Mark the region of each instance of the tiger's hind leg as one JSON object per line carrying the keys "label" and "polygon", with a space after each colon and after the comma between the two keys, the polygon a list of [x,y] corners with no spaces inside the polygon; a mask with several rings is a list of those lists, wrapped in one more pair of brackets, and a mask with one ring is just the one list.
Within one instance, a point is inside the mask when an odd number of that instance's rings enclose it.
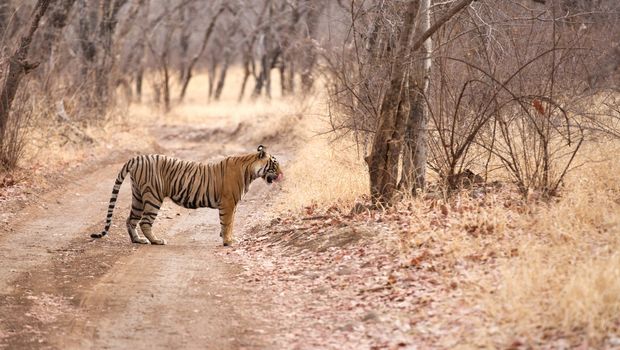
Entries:
{"label": "tiger's hind leg", "polygon": [[151,244],[158,245],[164,245],[167,243],[166,240],[157,238],[157,236],[152,233],[152,225],[157,215],[159,210],[162,203],[151,195],[152,196],[144,196],[144,209],[140,223],[140,227],[143,233]]}
{"label": "tiger's hind leg", "polygon": [[126,221],[128,233],[132,242],[142,244],[149,244],[149,240],[145,238],[140,236],[136,230],[136,227],[142,216],[144,209],[144,205],[141,196],[135,187],[136,186],[132,186],[132,204],[129,216]]}

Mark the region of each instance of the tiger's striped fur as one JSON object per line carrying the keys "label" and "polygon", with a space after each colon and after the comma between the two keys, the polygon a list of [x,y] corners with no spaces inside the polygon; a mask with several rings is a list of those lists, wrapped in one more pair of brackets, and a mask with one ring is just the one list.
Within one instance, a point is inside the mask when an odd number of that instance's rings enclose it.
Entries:
{"label": "tiger's striped fur", "polygon": [[[229,157],[217,163],[205,164],[196,162],[181,160],[161,155],[143,155],[135,157],[126,162],[120,171],[115,182],[109,204],[104,230],[100,233],[91,234],[92,238],[101,238],[107,234],[111,225],[113,212],[120,188],[128,173],[132,181],[132,206],[126,224],[132,242],[146,244],[166,244],[165,240],[157,238],[152,232],[151,228],[164,199],[169,198],[178,205],[192,209],[203,207],[219,209],[221,229],[220,235],[225,246],[232,243],[232,230],[236,205],[248,190],[251,182],[260,177],[271,183],[278,180],[283,176],[276,158],[266,153],[265,147],[260,145],[256,153],[240,156]],[[145,237],[140,237],[136,230],[138,223]]]}

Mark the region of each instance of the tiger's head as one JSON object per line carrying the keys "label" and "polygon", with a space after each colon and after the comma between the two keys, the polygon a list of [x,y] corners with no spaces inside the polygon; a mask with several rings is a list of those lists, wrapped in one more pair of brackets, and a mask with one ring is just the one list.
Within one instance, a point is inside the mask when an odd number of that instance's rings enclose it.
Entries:
{"label": "tiger's head", "polygon": [[275,157],[267,153],[266,149],[263,145],[259,145],[257,151],[258,152],[256,166],[257,171],[256,172],[257,176],[263,178],[266,182],[270,184],[274,182],[282,180],[284,176],[279,164]]}

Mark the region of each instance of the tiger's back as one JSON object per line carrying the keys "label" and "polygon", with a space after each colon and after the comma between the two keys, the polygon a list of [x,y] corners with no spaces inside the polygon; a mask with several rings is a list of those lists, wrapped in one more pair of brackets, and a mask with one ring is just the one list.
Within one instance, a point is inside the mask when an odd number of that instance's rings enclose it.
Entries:
{"label": "tiger's back", "polygon": [[141,195],[153,193],[159,202],[169,197],[175,204],[192,209],[202,207],[219,208],[220,195],[224,178],[221,163],[206,164],[174,158],[162,155],[142,155],[134,158],[136,165],[129,171],[132,181]]}

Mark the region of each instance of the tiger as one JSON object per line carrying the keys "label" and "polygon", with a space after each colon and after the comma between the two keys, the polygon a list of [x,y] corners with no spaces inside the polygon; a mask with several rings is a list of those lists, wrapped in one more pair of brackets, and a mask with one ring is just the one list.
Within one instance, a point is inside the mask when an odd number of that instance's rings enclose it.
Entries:
{"label": "tiger", "polygon": [[[120,188],[128,173],[132,182],[132,206],[126,224],[131,242],[142,244],[165,245],[167,240],[158,238],[152,231],[152,225],[165,198],[170,198],[172,202],[183,207],[193,209],[206,207],[218,209],[221,228],[220,234],[224,247],[233,243],[233,222],[237,204],[248,191],[251,182],[260,177],[270,184],[279,181],[283,178],[283,173],[276,158],[268,153],[263,145],[259,145],[255,153],[238,156],[231,156],[215,163],[206,164],[178,159],[163,155],[140,155],[130,159],[124,164],[117,176],[109,203],[105,225],[103,232],[90,234],[92,238],[101,238],[108,234],[111,225],[113,213]],[[138,224],[145,237],[141,237],[136,230]]]}

